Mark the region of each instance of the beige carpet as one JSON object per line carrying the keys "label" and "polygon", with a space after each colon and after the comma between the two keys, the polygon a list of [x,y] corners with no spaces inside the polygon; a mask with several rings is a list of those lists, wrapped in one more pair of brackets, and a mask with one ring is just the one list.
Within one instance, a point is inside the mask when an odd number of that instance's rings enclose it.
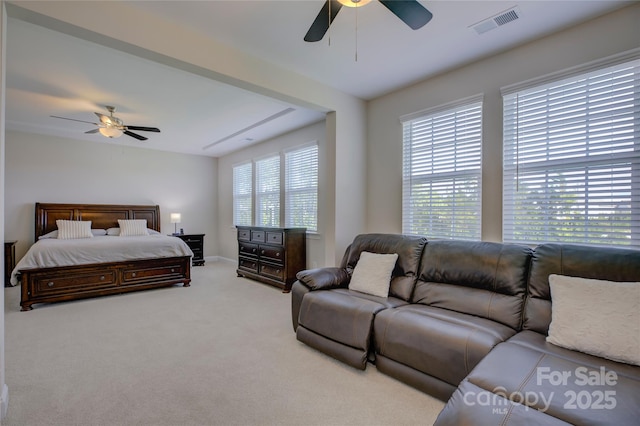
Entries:
{"label": "beige carpet", "polygon": [[192,268],[192,288],[175,287],[66,303],[38,305],[31,312],[19,312],[19,287],[5,289],[5,330],[6,380],[9,390],[9,411],[3,425],[307,425],[427,425],[433,423],[443,403],[380,373],[371,365],[363,372],[350,368],[298,342],[292,329],[290,317],[290,296],[273,287],[236,277],[233,265],[219,262]]}

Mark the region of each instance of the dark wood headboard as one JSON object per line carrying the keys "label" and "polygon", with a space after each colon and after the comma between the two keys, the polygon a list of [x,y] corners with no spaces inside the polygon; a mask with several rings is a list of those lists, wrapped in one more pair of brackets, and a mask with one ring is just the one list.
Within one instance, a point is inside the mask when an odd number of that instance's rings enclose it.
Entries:
{"label": "dark wood headboard", "polygon": [[160,232],[160,210],[158,205],[121,205],[99,204],[69,204],[35,203],[35,241],[42,235],[57,229],[56,220],[60,219],[65,220],[92,220],[92,228],[97,229],[107,229],[113,227],[118,227],[118,219],[146,219],[148,228],[155,230]]}

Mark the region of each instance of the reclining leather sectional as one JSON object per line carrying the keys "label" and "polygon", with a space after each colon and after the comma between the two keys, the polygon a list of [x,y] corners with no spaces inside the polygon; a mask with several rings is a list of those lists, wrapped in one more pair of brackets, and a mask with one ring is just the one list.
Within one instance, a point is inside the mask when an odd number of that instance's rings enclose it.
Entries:
{"label": "reclining leather sectional", "polygon": [[[358,235],[347,250],[339,267],[301,271],[292,288],[292,321],[298,340],[354,367],[362,369],[371,361],[380,371],[447,402],[436,423],[442,425],[485,424],[635,424],[640,414],[640,367],[557,346],[546,341],[552,316],[549,276],[553,274],[617,282],[640,282],[640,251],[615,248],[603,248],[566,244],[544,244],[534,248],[512,244],[445,240],[429,241],[423,237],[383,234]],[[363,251],[382,254],[398,253],[398,259],[392,273],[388,298],[380,297],[348,289],[350,279]]]}

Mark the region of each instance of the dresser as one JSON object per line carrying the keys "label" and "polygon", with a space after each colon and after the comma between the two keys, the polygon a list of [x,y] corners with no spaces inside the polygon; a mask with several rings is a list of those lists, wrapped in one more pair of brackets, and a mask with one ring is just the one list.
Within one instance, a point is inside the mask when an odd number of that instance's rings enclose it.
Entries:
{"label": "dresser", "polygon": [[296,279],[297,272],[306,269],[306,228],[239,227],[237,228],[238,250],[238,267],[237,272],[238,276],[249,278],[281,288],[283,292],[288,293]]}
{"label": "dresser", "polygon": [[199,266],[204,265],[205,261],[203,251],[204,238],[205,234],[174,234],[172,235],[182,239],[191,249],[194,254],[192,261],[193,266]]}

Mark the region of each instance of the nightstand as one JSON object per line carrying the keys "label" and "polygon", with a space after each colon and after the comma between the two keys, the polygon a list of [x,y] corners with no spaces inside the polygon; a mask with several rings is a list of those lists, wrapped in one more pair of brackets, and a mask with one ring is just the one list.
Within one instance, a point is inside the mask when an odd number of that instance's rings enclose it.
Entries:
{"label": "nightstand", "polygon": [[180,238],[190,247],[194,254],[192,260],[193,266],[199,266],[204,265],[205,262],[203,252],[203,246],[204,238],[205,234],[173,234],[173,236]]}
{"label": "nightstand", "polygon": [[10,280],[11,274],[16,265],[15,254],[15,246],[18,241],[5,241],[4,244],[5,266],[5,287],[10,287]]}

